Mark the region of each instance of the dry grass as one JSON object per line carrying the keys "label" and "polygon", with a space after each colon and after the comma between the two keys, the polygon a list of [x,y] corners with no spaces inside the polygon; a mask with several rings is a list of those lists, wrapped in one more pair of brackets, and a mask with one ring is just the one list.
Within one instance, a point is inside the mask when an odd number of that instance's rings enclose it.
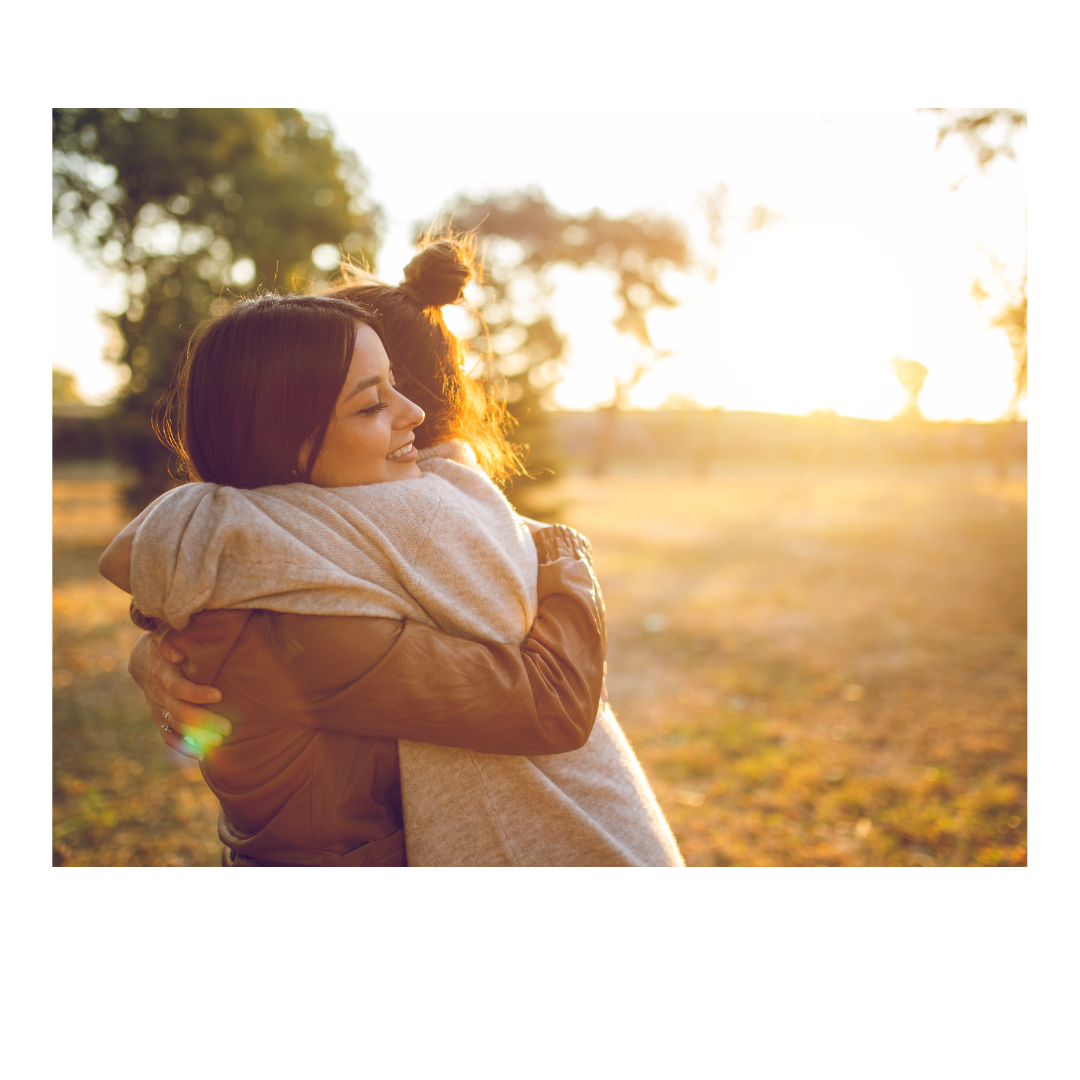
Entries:
{"label": "dry grass", "polygon": [[216,836],[217,803],[203,781],[196,764],[165,748],[148,718],[142,695],[126,673],[127,656],[138,633],[127,618],[128,598],[98,575],[96,565],[102,549],[124,522],[118,503],[119,474],[111,467],[86,465],[57,468],[54,475],[54,865],[217,865],[221,848]]}
{"label": "dry grass", "polygon": [[849,472],[746,469],[704,480],[632,476],[564,481],[568,521],[591,537],[609,614],[609,687],[614,706],[653,782],[689,865],[1023,865],[1026,861],[1026,485],[971,468]]}
{"label": "dry grass", "polygon": [[[610,617],[609,684],[613,703],[643,762],[690,865],[1023,865],[1026,860],[1025,589],[1025,485],[969,468],[850,472],[743,468],[704,480],[640,475],[562,481],[557,496],[569,500],[564,518],[591,537]],[[97,556],[120,523],[115,470],[67,467],[55,479],[55,862],[82,865],[216,865],[216,804],[194,767],[163,747],[126,672],[126,654],[137,633],[126,620],[126,598],[96,575]]]}

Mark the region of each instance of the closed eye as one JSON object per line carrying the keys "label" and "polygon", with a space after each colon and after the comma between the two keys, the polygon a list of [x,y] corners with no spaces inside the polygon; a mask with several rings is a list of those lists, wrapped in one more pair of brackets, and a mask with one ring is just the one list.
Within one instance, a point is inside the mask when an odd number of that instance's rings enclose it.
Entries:
{"label": "closed eye", "polygon": [[389,403],[380,401],[368,408],[358,411],[358,415],[374,415],[384,410],[388,407]]}

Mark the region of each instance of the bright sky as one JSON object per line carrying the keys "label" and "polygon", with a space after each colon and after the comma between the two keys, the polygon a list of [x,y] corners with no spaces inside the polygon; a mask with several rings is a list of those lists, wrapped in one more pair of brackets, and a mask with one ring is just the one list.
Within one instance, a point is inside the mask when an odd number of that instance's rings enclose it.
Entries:
{"label": "bright sky", "polygon": [[[723,182],[728,185],[731,216],[713,283],[698,275],[674,275],[668,285],[684,301],[678,309],[649,317],[655,343],[670,351],[630,394],[633,404],[654,408],[676,393],[707,405],[798,413],[827,407],[850,416],[885,418],[897,412],[904,399],[888,361],[897,354],[924,363],[930,372],[920,402],[930,419],[995,419],[1006,409],[1012,389],[1012,359],[1004,333],[987,328],[991,308],[980,308],[968,293],[974,275],[991,284],[990,252],[1016,271],[1024,256],[1026,220],[1025,135],[1017,137],[1018,162],[996,162],[989,177],[973,176],[952,192],[948,185],[974,169],[969,151],[954,139],[935,152],[936,117],[913,111],[489,110],[470,124],[443,121],[421,110],[312,108],[329,119],[341,145],[354,148],[370,175],[372,194],[385,210],[389,230],[376,269],[393,283],[410,257],[413,225],[430,220],[454,197],[537,185],[558,208],[577,213],[597,206],[611,215],[654,209],[684,220],[699,251],[705,241],[700,196]],[[635,349],[609,326],[616,307],[603,272],[556,274],[555,314],[570,338],[572,355],[556,399],[565,408],[590,408],[611,398],[616,375],[630,371]],[[58,241],[55,272],[76,286],[68,321],[58,334],[54,364],[75,372],[85,396],[99,401],[115,390],[116,374],[100,360],[102,338],[93,318],[96,308],[122,303],[122,290],[109,289]],[[782,218],[757,233],[745,228],[750,209],[762,202]]]}

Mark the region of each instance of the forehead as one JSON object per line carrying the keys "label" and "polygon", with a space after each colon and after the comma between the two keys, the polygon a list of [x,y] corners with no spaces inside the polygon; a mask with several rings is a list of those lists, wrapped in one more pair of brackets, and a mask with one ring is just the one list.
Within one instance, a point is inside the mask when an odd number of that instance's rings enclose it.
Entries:
{"label": "forehead", "polygon": [[372,328],[365,324],[359,324],[347,382],[350,388],[357,379],[385,373],[389,366],[389,361],[381,340]]}

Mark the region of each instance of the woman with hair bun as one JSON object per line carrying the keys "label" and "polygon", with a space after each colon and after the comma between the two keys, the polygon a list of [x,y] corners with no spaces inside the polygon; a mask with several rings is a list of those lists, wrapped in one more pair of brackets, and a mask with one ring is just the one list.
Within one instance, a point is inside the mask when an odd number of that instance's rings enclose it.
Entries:
{"label": "woman with hair bun", "polygon": [[474,452],[482,470],[496,483],[525,472],[520,458],[506,437],[512,426],[505,403],[493,395],[484,382],[466,376],[464,344],[448,330],[440,309],[462,301],[466,285],[477,275],[474,235],[422,240],[423,248],[404,269],[404,281],[396,287],[383,284],[371,274],[345,263],[342,267],[343,282],[322,294],[362,304],[377,312],[387,350],[402,392],[424,410],[426,420],[416,434],[419,449],[455,440],[465,441]]}
{"label": "woman with hair bun", "polygon": [[[133,593],[139,621],[156,632],[140,640],[130,665],[170,746],[197,739],[204,778],[220,800],[224,865],[683,865],[678,850],[640,767],[601,695],[605,635],[602,605],[585,539],[570,529],[520,519],[492,483],[522,469],[506,438],[506,407],[463,372],[463,346],[446,327],[439,308],[458,301],[474,270],[471,241],[446,237],[426,243],[396,289],[350,268],[343,283],[319,297],[262,297],[238,303],[195,333],[179,373],[172,411],[162,433],[184,463],[190,481],[152,504],[118,536],[102,558],[102,573]],[[232,734],[223,741],[212,729],[223,717]],[[218,716],[193,706],[214,701],[219,691]]]}

